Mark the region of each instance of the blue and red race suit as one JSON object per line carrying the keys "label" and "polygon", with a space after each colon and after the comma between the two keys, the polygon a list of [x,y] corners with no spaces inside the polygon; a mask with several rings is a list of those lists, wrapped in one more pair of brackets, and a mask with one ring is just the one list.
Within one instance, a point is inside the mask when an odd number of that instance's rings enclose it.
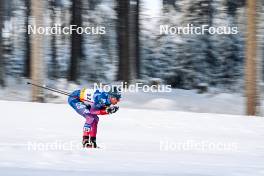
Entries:
{"label": "blue and red race suit", "polygon": [[86,119],[86,121],[83,128],[83,136],[85,136],[96,137],[97,131],[97,127],[99,120],[98,114],[99,115],[105,115],[109,114],[106,110],[106,109],[110,104],[106,101],[110,101],[108,100],[102,101],[103,98],[108,99],[108,95],[101,95],[105,93],[101,93],[97,91],[94,94],[94,99],[95,97],[96,101],[89,100],[85,100],[82,98],[81,91],[83,90],[76,90],[69,96],[68,101],[69,104],[75,111]]}

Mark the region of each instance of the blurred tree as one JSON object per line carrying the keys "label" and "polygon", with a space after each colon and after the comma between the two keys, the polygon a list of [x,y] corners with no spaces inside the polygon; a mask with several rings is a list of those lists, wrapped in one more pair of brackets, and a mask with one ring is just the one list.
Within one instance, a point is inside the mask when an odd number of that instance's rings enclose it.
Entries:
{"label": "blurred tree", "polygon": [[176,0],[163,0],[163,5],[170,5],[175,6],[176,4]]}
{"label": "blurred tree", "polygon": [[206,24],[210,26],[212,23],[213,12],[212,5],[213,0],[198,0],[194,2],[192,1],[186,1],[186,3],[185,5],[187,6],[185,16],[186,16],[185,20],[186,22],[190,22],[195,26],[199,26],[204,25]]}
{"label": "blurred tree", "polygon": [[130,79],[138,79],[140,76],[140,42],[139,38],[140,32],[139,20],[140,8],[140,1],[138,0],[131,0],[130,4],[129,23],[129,52],[130,68],[131,75]]}
{"label": "blurred tree", "polygon": [[256,110],[257,102],[257,81],[256,83],[257,77],[256,64],[257,50],[256,25],[257,13],[256,0],[247,0],[247,13],[248,17],[247,22],[247,35],[246,62],[246,74],[245,78],[246,86],[247,108],[246,112],[248,116],[249,115],[256,115],[257,109]]}
{"label": "blurred tree", "polygon": [[241,43],[241,38],[238,34],[238,36],[234,35],[223,35],[221,36],[215,36],[215,41],[214,46],[215,49],[214,54],[216,58],[216,65],[212,71],[214,74],[214,79],[211,81],[214,81],[217,86],[222,88],[226,88],[230,90],[235,90],[236,88],[235,83],[237,83],[241,80],[243,73],[243,62],[244,58],[243,53],[244,52],[243,47]]}
{"label": "blurred tree", "polygon": [[[186,85],[184,81],[188,79],[183,79],[183,74],[181,74],[184,69],[184,67],[182,64],[180,56],[182,51],[181,45],[182,43],[180,35],[167,35],[163,34],[158,36],[155,42],[157,46],[155,46],[158,50],[158,54],[156,54],[156,59],[153,58],[155,64],[158,69],[152,76],[156,78],[160,78],[164,80],[166,84],[172,85],[173,87],[182,88]],[[162,25],[175,26],[181,26],[182,15],[180,7],[175,8],[175,6],[171,5],[177,2],[167,1],[163,1],[162,13],[162,17],[159,21]]]}
{"label": "blurred tree", "polygon": [[18,60],[15,56],[15,43],[16,39],[15,39],[18,35],[11,29],[19,26],[14,26],[13,24],[11,28],[11,23],[14,18],[12,18],[14,15],[14,10],[15,12],[13,5],[14,2],[9,0],[2,0],[3,4],[2,9],[3,9],[2,14],[2,22],[4,22],[6,28],[5,29],[5,35],[2,35],[2,50],[4,58],[5,64],[4,69],[6,77],[7,76],[13,76],[18,74],[15,74],[21,71],[22,73],[22,69],[19,69],[21,65],[21,64],[17,63],[22,59],[19,58]]}
{"label": "blurred tree", "polygon": [[6,8],[6,11],[11,11],[11,15],[9,19],[7,17],[5,20],[5,24],[4,41],[5,49],[4,54],[5,52],[5,58],[9,60],[6,63],[6,73],[10,76],[14,76],[16,79],[16,81],[19,81],[20,79],[24,74],[24,70],[25,60],[24,61],[25,53],[25,15],[25,5],[24,0],[19,0],[15,1],[8,1],[11,2],[10,6]]}
{"label": "blurred tree", "polygon": [[[55,80],[55,79],[59,78],[59,66],[57,58],[57,47],[56,43],[57,35],[52,35],[51,38],[51,65],[50,74],[50,78]],[[58,0],[52,0],[49,2],[49,6],[51,11],[51,21],[52,25],[50,26],[54,26],[56,23],[56,8],[57,4],[56,1]]]}
{"label": "blurred tree", "polygon": [[243,6],[245,6],[246,2],[246,0],[241,0],[237,1],[231,0],[226,0],[227,12],[229,15],[236,16],[237,9]]}
{"label": "blurred tree", "polygon": [[31,0],[25,0],[25,4],[26,14],[25,19],[26,17],[25,22],[25,30],[26,28],[25,37],[25,41],[26,45],[25,43],[26,48],[25,49],[25,53],[24,58],[25,56],[24,69],[24,76],[28,78],[30,77],[31,73],[30,67],[31,63],[31,59],[30,56],[31,58],[30,52],[31,48],[30,43],[30,35],[28,35],[27,30],[29,24],[29,20],[31,13]]}
{"label": "blurred tree", "polygon": [[[210,83],[210,79],[212,75],[210,67],[214,67],[216,65],[212,47],[211,35],[208,33],[200,35],[192,34],[194,35],[183,35],[182,40],[181,48],[183,49],[180,56],[182,68],[183,68],[184,74],[179,74],[184,76],[186,80],[190,80],[186,88],[193,88],[202,83]],[[198,0],[196,1],[187,1],[183,4],[186,6],[183,11],[183,24],[188,25],[186,24],[191,24],[197,27],[204,25],[212,26],[213,16],[213,11],[212,0]]]}
{"label": "blurred tree", "polygon": [[117,76],[117,80],[119,80],[129,82],[130,80],[131,72],[130,74],[130,69],[129,50],[129,5],[130,1],[128,0],[117,0],[117,35],[119,63]]}
{"label": "blurred tree", "polygon": [[[77,82],[78,80],[79,68],[79,64],[81,60],[83,55],[82,50],[82,35],[77,33],[76,30],[74,30],[71,36],[71,55],[68,73],[68,80],[71,81]],[[79,27],[83,26],[82,25],[82,8],[81,10],[82,5],[82,1],[80,0],[72,0],[72,5],[71,9],[72,13],[71,21],[71,25],[75,25]]]}
{"label": "blurred tree", "polygon": [[[213,41],[213,52],[215,59],[216,64],[211,71],[212,75],[211,83],[212,81],[217,87],[232,90],[237,90],[238,86],[242,86],[239,82],[242,82],[244,69],[243,67],[244,61],[244,37],[243,30],[239,30],[239,33],[235,35],[212,35]],[[214,22],[213,26],[223,26],[236,27],[240,25],[236,17],[229,13],[228,14],[228,7],[221,1],[223,0],[219,0],[215,2],[215,7],[216,11],[214,15]]]}
{"label": "blurred tree", "polygon": [[87,0],[88,4],[88,9],[91,10],[95,10],[95,7],[103,1],[101,0]]}
{"label": "blurred tree", "polygon": [[[87,26],[100,27],[100,28],[104,27],[106,33],[102,35],[101,34],[95,35],[83,35],[83,46],[87,49],[84,52],[84,58],[81,62],[81,72],[80,74],[82,79],[89,81],[98,82],[109,82],[109,77],[113,77],[112,71],[111,59],[113,59],[112,51],[115,50],[115,46],[113,46],[111,41],[112,39],[116,40],[113,29],[114,23],[116,17],[114,13],[114,6],[111,0],[102,2],[101,0],[93,1],[83,1],[83,26]],[[98,30],[93,32],[98,33]]]}
{"label": "blurred tree", "polygon": [[4,66],[5,66],[4,61],[3,46],[2,47],[3,40],[2,42],[2,37],[3,31],[2,33],[3,27],[3,17],[4,13],[3,15],[4,10],[3,8],[4,4],[4,0],[0,0],[0,86],[4,87],[5,85],[5,81]]}
{"label": "blurred tree", "polygon": [[[44,66],[43,59],[43,36],[40,34],[36,33],[31,35],[31,59],[32,57],[31,64],[31,77],[33,82],[42,85],[44,77],[43,64]],[[32,1],[31,3],[32,15],[32,19],[33,25],[39,26],[43,26],[43,17],[44,5],[44,1]],[[42,89],[35,86],[33,86],[32,89],[32,101],[43,102],[44,100]]]}
{"label": "blurred tree", "polygon": [[163,0],[163,11],[168,12],[169,10],[170,5],[172,7],[176,10],[180,10],[179,6],[177,6],[176,2],[178,1],[176,0]]}

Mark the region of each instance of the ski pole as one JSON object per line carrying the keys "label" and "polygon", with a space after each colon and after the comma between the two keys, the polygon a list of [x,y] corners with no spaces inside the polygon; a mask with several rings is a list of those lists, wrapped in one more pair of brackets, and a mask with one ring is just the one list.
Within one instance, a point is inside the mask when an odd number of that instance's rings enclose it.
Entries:
{"label": "ski pole", "polygon": [[70,93],[69,93],[65,91],[53,88],[49,87],[45,85],[40,85],[28,82],[27,83],[27,84],[41,88],[52,91],[58,93],[68,96],[70,96]]}
{"label": "ski pole", "polygon": [[[40,85],[28,82],[27,83],[27,84],[41,88],[55,92],[61,94],[71,97],[76,98],[80,98],[77,96],[70,96],[72,95],[68,92],[61,90],[49,87],[45,85]],[[83,100],[87,102],[91,102],[93,101],[87,100]]]}

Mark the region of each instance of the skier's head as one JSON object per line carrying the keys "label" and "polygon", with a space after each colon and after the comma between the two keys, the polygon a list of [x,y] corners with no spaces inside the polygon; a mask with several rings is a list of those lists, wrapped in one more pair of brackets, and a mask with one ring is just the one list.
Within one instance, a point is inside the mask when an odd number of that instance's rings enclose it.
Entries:
{"label": "skier's head", "polygon": [[119,91],[117,88],[118,87],[113,87],[109,92],[109,99],[111,103],[111,104],[115,105],[120,101],[121,97],[120,89]]}

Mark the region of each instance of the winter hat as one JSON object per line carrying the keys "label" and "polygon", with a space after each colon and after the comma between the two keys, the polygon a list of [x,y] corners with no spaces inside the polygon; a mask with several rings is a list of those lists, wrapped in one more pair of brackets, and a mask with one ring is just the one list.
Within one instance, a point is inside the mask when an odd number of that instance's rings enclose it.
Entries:
{"label": "winter hat", "polygon": [[115,98],[119,100],[121,97],[121,91],[116,87],[112,87],[112,89],[108,92],[109,96]]}

